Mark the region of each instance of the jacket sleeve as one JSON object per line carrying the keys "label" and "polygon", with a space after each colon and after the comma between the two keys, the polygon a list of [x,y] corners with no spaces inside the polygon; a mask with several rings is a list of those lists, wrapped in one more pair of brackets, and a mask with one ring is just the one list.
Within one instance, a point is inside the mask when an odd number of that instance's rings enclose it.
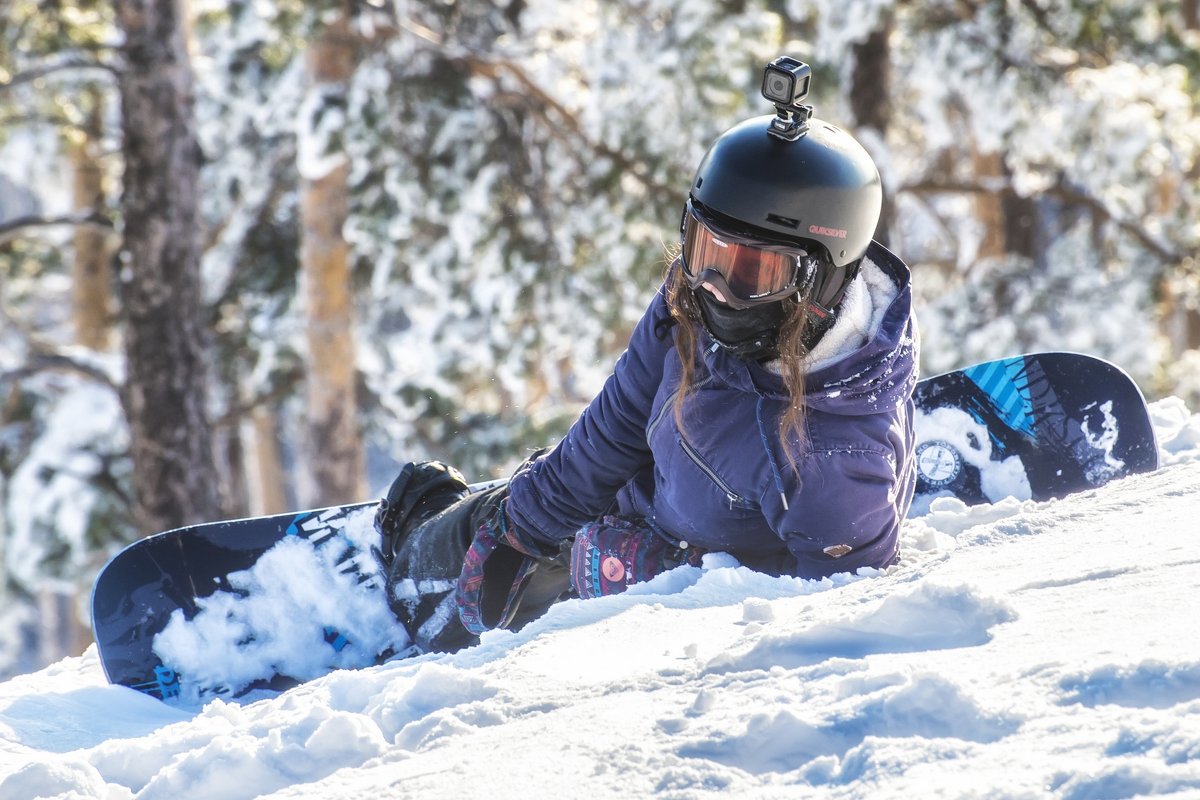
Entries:
{"label": "jacket sleeve", "polygon": [[603,515],[612,505],[618,491],[652,460],[645,434],[652,405],[663,378],[665,359],[674,355],[671,319],[661,287],[633,332],[628,346],[601,390],[553,450],[512,477],[507,508],[510,518],[522,531],[545,543],[555,544],[574,535],[585,524]]}

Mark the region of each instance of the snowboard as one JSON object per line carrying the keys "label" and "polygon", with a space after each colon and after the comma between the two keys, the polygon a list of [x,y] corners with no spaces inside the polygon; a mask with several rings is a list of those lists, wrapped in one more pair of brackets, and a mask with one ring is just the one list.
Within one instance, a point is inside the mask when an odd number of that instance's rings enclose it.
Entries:
{"label": "snowboard", "polygon": [[924,514],[938,497],[955,497],[970,505],[996,502],[1007,497],[1042,501],[1097,487],[1121,477],[1158,468],[1158,449],[1144,397],[1134,381],[1120,368],[1099,358],[1070,352],[1047,352],[987,362],[921,380],[914,392],[917,481],[911,515]]}
{"label": "snowboard", "polygon": [[[92,594],[92,626],[107,679],[167,701],[201,702],[213,696],[239,696],[256,689],[278,690],[339,667],[360,667],[413,652],[379,634],[381,630],[401,631],[386,608],[381,567],[372,553],[375,501],[287,514],[194,525],[150,536],[124,548],[99,572]],[[1116,478],[1157,468],[1157,447],[1144,399],[1134,382],[1116,366],[1091,356],[1053,351],[984,363],[921,380],[915,389],[916,483],[912,514],[925,514],[934,499],[951,496],[971,505],[1008,498],[1044,500],[1099,486]],[[185,669],[170,655],[174,634],[207,619],[209,628],[184,649],[193,655]],[[303,638],[314,663],[292,663],[287,650],[273,653],[264,649],[271,638]],[[264,619],[246,604],[272,586],[283,595],[266,603],[291,611],[293,619]],[[251,650],[259,651],[256,662],[233,667]],[[268,563],[287,549],[290,560]],[[320,606],[321,596],[331,595],[331,605]],[[305,587],[308,596],[289,595]]]}
{"label": "snowboard", "polygon": [[[267,552],[288,539],[302,540],[355,586],[382,591],[383,580],[371,554],[345,535],[348,526],[370,526],[376,503],[371,502],[308,511],[194,525],[163,532],[132,543],[112,558],[96,577],[92,595],[92,627],[104,673],[111,683],[127,686],[166,701],[180,697],[181,675],[155,652],[155,641],[177,613],[187,620],[197,618],[207,599],[222,593],[234,596],[248,594],[247,588],[236,584],[236,576],[254,567]],[[286,688],[276,675],[242,685],[209,687],[208,695],[239,694],[258,688]],[[325,644],[335,652],[347,647],[347,638],[332,626],[321,626]]]}

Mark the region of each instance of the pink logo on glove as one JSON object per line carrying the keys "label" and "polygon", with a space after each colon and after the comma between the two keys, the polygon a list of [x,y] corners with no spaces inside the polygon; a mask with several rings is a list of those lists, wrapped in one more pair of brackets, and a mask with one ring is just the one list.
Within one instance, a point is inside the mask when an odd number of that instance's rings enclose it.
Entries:
{"label": "pink logo on glove", "polygon": [[622,580],[625,575],[625,567],[619,558],[609,555],[602,560],[600,567],[601,572],[605,579],[612,582],[616,582]]}

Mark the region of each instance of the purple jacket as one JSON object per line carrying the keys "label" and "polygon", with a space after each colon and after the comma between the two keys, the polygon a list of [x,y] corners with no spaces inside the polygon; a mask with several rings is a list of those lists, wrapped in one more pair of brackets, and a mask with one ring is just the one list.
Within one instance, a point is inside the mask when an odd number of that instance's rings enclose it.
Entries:
{"label": "purple jacket", "polygon": [[761,365],[732,356],[700,331],[699,342],[705,348],[696,391],[685,406],[682,433],[676,424],[672,405],[681,373],[663,292],[657,292],[608,381],[556,448],[511,480],[508,510],[514,522],[535,538],[551,544],[571,537],[586,523],[611,512],[649,517],[666,533],[693,546],[730,553],[746,566],[765,572],[810,578],[890,564],[897,556],[899,527],[910,505],[915,480],[912,393],[916,380],[916,351],[908,270],[901,260],[873,242],[867,254],[900,288],[873,340],[837,362],[807,375],[807,441],[791,442],[800,474],[789,465],[776,431],[787,397],[781,378]]}

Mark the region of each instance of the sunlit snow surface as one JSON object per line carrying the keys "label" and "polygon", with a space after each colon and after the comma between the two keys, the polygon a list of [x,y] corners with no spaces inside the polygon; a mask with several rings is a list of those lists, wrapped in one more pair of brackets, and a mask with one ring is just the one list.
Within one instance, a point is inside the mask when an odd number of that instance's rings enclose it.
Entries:
{"label": "sunlit snow surface", "polygon": [[201,708],[168,706],[131,690],[106,685],[93,651],[0,684],[0,797],[161,798],[597,797],[850,797],[1128,798],[1146,795],[1200,797],[1200,644],[1196,590],[1200,583],[1200,418],[1172,399],[1153,406],[1163,468],[1056,502],[1010,501],[970,508],[946,499],[906,526],[902,563],[884,573],[813,582],[758,575],[715,555],[701,568],[681,568],[618,597],[562,603],[520,633],[491,633],[474,649],[330,674],[285,693],[238,705],[217,700]]}

